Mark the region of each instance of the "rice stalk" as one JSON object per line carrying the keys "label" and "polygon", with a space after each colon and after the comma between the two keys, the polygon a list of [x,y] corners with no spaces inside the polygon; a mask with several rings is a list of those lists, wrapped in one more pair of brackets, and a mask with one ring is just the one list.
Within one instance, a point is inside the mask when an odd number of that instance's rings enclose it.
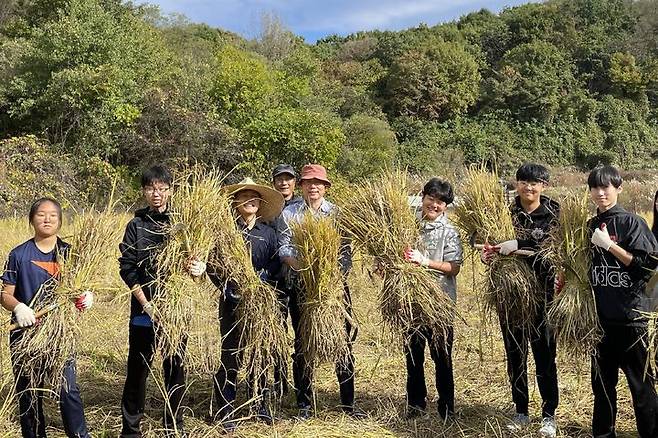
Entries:
{"label": "rice stalk", "polygon": [[103,262],[110,249],[107,245],[114,244],[119,238],[120,226],[111,211],[114,204],[110,203],[106,210],[100,213],[91,211],[83,213],[76,219],[72,236],[65,239],[71,246],[67,253],[58,255],[59,269],[58,281],[54,280],[43,285],[37,294],[34,307],[36,311],[46,308],[54,309],[42,317],[38,326],[23,331],[22,335],[12,346],[12,352],[17,367],[21,370],[21,374],[29,378],[33,383],[52,390],[54,394],[58,394],[63,382],[62,372],[67,362],[75,357],[81,332],[79,325],[81,314],[75,307],[74,302],[79,295],[86,290],[102,290]]}
{"label": "rice stalk", "polygon": [[[472,167],[467,170],[459,190],[459,201],[455,207],[455,221],[464,233],[482,243],[495,244],[508,240],[516,239],[516,234],[510,210],[497,175],[479,167]],[[527,326],[534,320],[542,299],[535,275],[529,265],[516,255],[505,256],[497,254],[486,268],[484,282],[482,290],[485,309],[496,314],[507,327]]]}
{"label": "rice stalk", "polygon": [[228,284],[235,287],[241,298],[237,308],[240,337],[239,345],[245,377],[255,389],[260,378],[267,375],[268,371],[285,356],[288,348],[287,334],[281,320],[281,315],[276,290],[269,284],[262,281],[252,264],[250,251],[236,222],[236,213],[232,205],[232,193],[222,192],[221,198],[215,206],[215,247],[208,265]]}
{"label": "rice stalk", "polygon": [[[157,347],[164,357],[180,356],[190,369],[204,373],[212,373],[211,369],[219,364],[215,362],[219,355],[206,355],[210,352],[218,351],[220,340],[218,336],[208,336],[212,330],[203,326],[218,327],[217,298],[210,293],[215,288],[204,288],[201,280],[192,278],[187,270],[188,263],[194,259],[207,261],[215,244],[216,206],[223,199],[219,176],[212,172],[207,174],[198,169],[185,171],[176,181],[170,204],[170,223],[164,230],[167,236],[163,245],[158,251],[156,264],[158,268],[157,281],[157,294],[152,297],[158,334]],[[211,311],[205,313],[209,320],[199,321],[199,315],[204,309]],[[186,345],[191,335],[195,336],[191,341],[192,349],[186,354]],[[200,325],[193,327],[193,322]]]}
{"label": "rice stalk", "polygon": [[383,281],[378,297],[380,310],[387,327],[395,333],[404,336],[423,327],[429,327],[438,335],[445,334],[447,329],[451,326],[456,315],[455,303],[442,289],[436,277],[436,273],[405,261],[403,254],[405,249],[416,244],[419,232],[419,223],[408,202],[407,175],[404,171],[388,172],[376,180],[362,183],[341,201],[340,223],[345,233],[349,236],[366,252],[376,259],[378,268],[383,275]]}
{"label": "rice stalk", "polygon": [[310,213],[306,213],[299,222],[291,222],[292,242],[298,254],[297,259],[299,263],[299,280],[301,285],[300,308],[301,316],[302,348],[305,359],[310,366],[323,362],[339,363],[347,359],[349,352],[349,346],[344,323],[346,318],[351,319],[346,308],[345,294],[342,275],[338,263],[341,245],[341,237],[332,217],[315,217]]}
{"label": "rice stalk", "polygon": [[564,286],[561,292],[555,296],[547,312],[547,320],[554,329],[557,341],[561,348],[567,352],[568,356],[577,360],[586,359],[595,352],[596,346],[602,338],[602,330],[600,326],[594,297],[589,278],[591,267],[590,239],[587,221],[589,217],[587,193],[569,195],[561,202],[559,226],[554,229],[547,243],[546,255],[563,275]]}

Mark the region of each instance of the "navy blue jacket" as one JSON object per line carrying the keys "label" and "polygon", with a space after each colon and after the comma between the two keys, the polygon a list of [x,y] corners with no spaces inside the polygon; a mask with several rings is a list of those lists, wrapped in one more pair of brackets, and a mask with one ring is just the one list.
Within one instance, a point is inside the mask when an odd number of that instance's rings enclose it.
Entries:
{"label": "navy blue jacket", "polygon": [[[120,275],[122,279],[131,290],[138,283],[141,287],[147,300],[151,300],[155,292],[157,269],[155,263],[156,253],[164,241],[165,237],[165,228],[170,222],[169,212],[159,213],[148,208],[144,208],[136,211],[133,219],[127,224],[123,240],[119,246],[121,254],[119,258],[120,270]],[[136,316],[142,314],[143,309],[136,298],[131,296],[131,320]]]}
{"label": "navy blue jacket", "polygon": [[[262,280],[274,285],[278,274],[280,270],[280,262],[277,253],[277,238],[274,229],[268,225],[259,221],[255,223],[252,229],[248,229],[243,221],[240,217],[237,221],[237,225],[242,231],[242,235],[249,250],[253,267]],[[214,270],[210,263],[208,271],[209,278],[218,288],[223,290],[224,300],[236,303],[240,300],[241,296],[239,290],[239,286],[225,278],[219,273]]]}

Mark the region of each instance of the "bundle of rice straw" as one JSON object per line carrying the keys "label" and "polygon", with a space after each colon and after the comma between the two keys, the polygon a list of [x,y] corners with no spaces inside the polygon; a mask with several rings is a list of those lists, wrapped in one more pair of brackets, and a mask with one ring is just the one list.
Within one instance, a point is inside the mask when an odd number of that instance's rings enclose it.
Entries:
{"label": "bundle of rice straw", "polygon": [[215,271],[236,287],[241,297],[237,310],[239,318],[240,342],[243,367],[245,371],[245,377],[253,387],[257,387],[258,379],[266,374],[287,353],[288,345],[287,333],[282,323],[276,291],[271,285],[262,281],[252,265],[250,252],[236,223],[236,213],[232,205],[232,194],[223,190],[221,199],[215,206],[215,240],[216,246],[209,263]]}
{"label": "bundle of rice straw", "polygon": [[419,234],[419,223],[408,202],[407,177],[406,172],[397,171],[382,175],[377,180],[360,184],[346,198],[341,200],[340,222],[347,235],[354,239],[361,248],[376,259],[383,276],[383,283],[379,295],[379,304],[383,319],[391,330],[404,336],[421,327],[430,327],[438,335],[445,334],[446,329],[451,326],[456,315],[456,309],[453,301],[442,289],[432,271],[405,261],[403,254],[406,248],[415,245]]}
{"label": "bundle of rice straw", "polygon": [[[455,222],[467,236],[476,236],[481,243],[497,244],[507,240],[517,239],[509,207],[497,175],[478,167],[471,167],[466,172],[465,178],[459,188],[459,201],[455,207]],[[485,283],[483,289],[485,309],[496,312],[503,322],[510,327],[526,326],[533,321],[542,298],[539,294],[536,277],[528,264],[518,256],[511,256],[496,255],[486,269]]]}
{"label": "bundle of rice straw", "polygon": [[300,221],[291,223],[292,242],[298,254],[297,259],[299,263],[299,277],[302,289],[300,300],[302,343],[303,355],[310,366],[322,362],[339,363],[347,359],[349,352],[349,346],[344,322],[346,318],[351,320],[346,308],[344,285],[338,262],[341,246],[341,237],[332,217],[315,217],[307,212]]}
{"label": "bundle of rice straw", "polygon": [[[199,279],[193,279],[187,271],[187,265],[190,260],[195,258],[202,261],[208,260],[215,243],[216,210],[218,204],[225,198],[221,192],[219,176],[213,172],[205,174],[199,169],[184,171],[176,181],[170,204],[170,223],[164,231],[167,236],[165,242],[158,252],[156,264],[158,268],[158,293],[152,299],[158,331],[158,349],[166,357],[181,356],[190,369],[203,373],[211,373],[216,371],[220,340],[218,336],[211,336],[217,331],[218,319],[216,288],[205,287]],[[185,355],[186,343],[188,339],[192,348]],[[199,316],[203,312],[204,321],[200,321]]]}
{"label": "bundle of rice straw", "polygon": [[63,383],[62,372],[67,361],[75,356],[78,340],[80,336],[79,321],[81,314],[75,307],[74,301],[85,290],[100,290],[103,286],[100,282],[104,274],[104,260],[111,249],[107,246],[112,245],[119,240],[121,227],[117,222],[117,217],[112,212],[112,202],[103,213],[90,212],[84,213],[75,220],[73,235],[65,240],[72,246],[66,257],[59,256],[59,283],[53,287],[44,286],[38,293],[36,312],[48,308],[50,311],[41,318],[41,323],[36,327],[26,330],[18,342],[12,348],[16,363],[22,374],[28,377],[35,385],[43,381],[43,388],[49,388],[57,395]]}
{"label": "bundle of rice straw", "polygon": [[594,353],[596,346],[601,339],[602,333],[597,313],[595,301],[589,278],[591,259],[589,230],[587,224],[589,215],[588,208],[588,194],[569,194],[561,203],[560,210],[559,227],[556,227],[548,241],[547,257],[556,267],[559,272],[563,272],[564,286],[561,292],[555,297],[547,312],[547,320],[554,329],[556,338],[560,348],[565,350],[569,356],[578,360],[587,358]]}

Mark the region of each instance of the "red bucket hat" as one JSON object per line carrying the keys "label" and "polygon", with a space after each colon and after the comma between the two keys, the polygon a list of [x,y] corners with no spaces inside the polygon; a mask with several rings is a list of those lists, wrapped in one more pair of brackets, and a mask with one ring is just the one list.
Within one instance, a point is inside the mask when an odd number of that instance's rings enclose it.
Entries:
{"label": "red bucket hat", "polygon": [[314,164],[308,164],[303,166],[301,173],[300,181],[307,180],[316,179],[321,181],[325,183],[329,187],[332,185],[328,178],[326,169],[322,165]]}

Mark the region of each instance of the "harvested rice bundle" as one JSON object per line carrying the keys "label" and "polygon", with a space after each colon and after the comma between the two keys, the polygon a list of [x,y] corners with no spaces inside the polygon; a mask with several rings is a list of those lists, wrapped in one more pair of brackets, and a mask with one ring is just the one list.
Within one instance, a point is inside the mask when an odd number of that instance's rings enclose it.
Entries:
{"label": "harvested rice bundle", "polygon": [[349,352],[349,346],[343,322],[346,318],[352,320],[346,308],[345,295],[342,277],[338,262],[341,245],[341,237],[332,217],[315,217],[307,212],[299,222],[291,222],[292,242],[298,254],[297,259],[300,267],[299,276],[302,288],[301,313],[302,349],[307,363],[313,365],[321,362],[340,363],[347,359]]}
{"label": "harvested rice bundle", "polygon": [[454,303],[442,289],[435,276],[430,270],[405,262],[403,254],[406,248],[413,246],[418,237],[419,224],[408,202],[407,177],[406,172],[398,171],[384,175],[376,181],[362,183],[340,202],[342,206],[340,217],[341,226],[350,237],[369,254],[375,257],[383,277],[383,284],[379,294],[379,306],[384,320],[390,329],[403,335],[419,327],[431,327],[436,334],[444,333],[447,328],[452,325],[456,312]]}
{"label": "harvested rice bundle", "polygon": [[262,281],[253,267],[250,252],[236,223],[236,213],[232,205],[232,193],[223,191],[221,200],[215,207],[215,248],[209,262],[211,269],[234,286],[241,297],[237,310],[240,320],[239,324],[242,362],[246,377],[253,388],[257,387],[258,379],[266,374],[270,368],[286,354],[288,347],[287,333],[281,319],[276,290],[270,285]]}
{"label": "harvested rice bundle", "polygon": [[[455,207],[455,222],[467,236],[475,236],[481,243],[494,244],[517,238],[509,207],[497,175],[475,166],[467,170],[459,190],[460,196],[459,202]],[[517,256],[505,256],[497,254],[487,267],[483,291],[483,297],[486,309],[495,311],[508,326],[526,326],[533,321],[541,299],[535,276],[528,264]]]}
{"label": "harvested rice bundle", "polygon": [[588,193],[580,195],[574,194],[568,196],[561,202],[559,226],[555,228],[548,242],[547,256],[563,275],[563,288],[555,297],[547,313],[547,321],[554,327],[558,344],[567,351],[568,355],[580,360],[588,357],[593,353],[602,336],[594,297],[589,278],[591,259],[589,230],[587,223],[589,215],[588,208]]}
{"label": "harvested rice bundle", "polygon": [[37,327],[25,331],[23,335],[12,348],[16,363],[22,373],[33,382],[43,382],[44,388],[51,388],[57,395],[63,382],[62,372],[67,361],[74,357],[77,349],[77,341],[80,336],[79,320],[81,316],[73,303],[85,290],[98,290],[103,287],[99,280],[102,276],[103,261],[110,250],[109,245],[114,245],[119,238],[120,227],[115,216],[111,212],[111,204],[103,213],[87,212],[78,217],[74,225],[73,235],[66,239],[71,246],[67,254],[62,254],[58,257],[59,267],[59,283],[50,287],[43,287],[37,294],[37,312],[44,310],[49,312],[41,318],[41,322]]}
{"label": "harvested rice bundle", "polygon": [[[193,329],[190,323],[199,319],[194,316],[203,308],[217,301],[208,291],[215,288],[203,288],[201,284],[190,275],[187,268],[191,260],[207,261],[215,244],[214,229],[217,217],[216,210],[217,206],[224,198],[220,188],[220,178],[214,173],[205,174],[198,170],[193,170],[178,178],[176,189],[171,198],[170,225],[164,230],[167,235],[167,239],[157,255],[158,279],[158,293],[152,299],[158,331],[158,348],[165,357],[181,356],[187,361],[205,363],[209,358],[202,356],[195,358],[191,356],[197,353],[204,355],[213,347],[205,344],[218,341],[218,337],[214,339],[205,337],[193,339],[192,343],[200,348],[191,350],[189,354],[184,354],[186,342],[192,332],[198,333],[201,328]],[[212,324],[212,320],[200,323]],[[213,318],[217,323],[217,312]]]}

